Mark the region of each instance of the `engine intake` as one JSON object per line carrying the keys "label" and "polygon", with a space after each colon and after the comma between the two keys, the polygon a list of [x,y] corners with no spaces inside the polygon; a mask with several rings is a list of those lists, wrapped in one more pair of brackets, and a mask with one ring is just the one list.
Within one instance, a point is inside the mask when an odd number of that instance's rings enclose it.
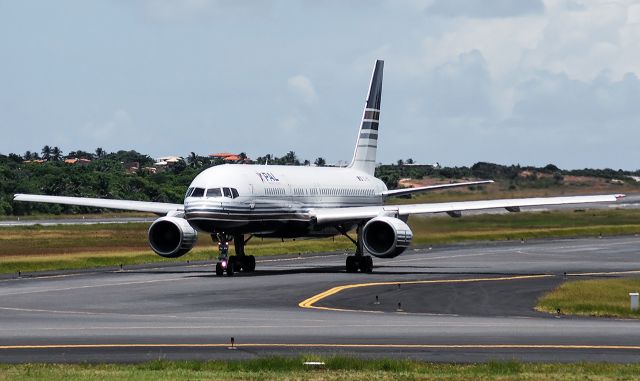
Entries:
{"label": "engine intake", "polygon": [[149,243],[153,251],[159,255],[166,258],[177,258],[187,253],[195,245],[197,238],[197,232],[185,219],[177,217],[171,217],[167,216],[158,219],[152,223],[149,229],[148,234]]}
{"label": "engine intake", "polygon": [[374,256],[384,258],[392,258],[399,255],[410,245],[413,235],[411,230],[407,224],[401,220],[393,217],[377,217],[367,222],[362,231],[364,247]]}

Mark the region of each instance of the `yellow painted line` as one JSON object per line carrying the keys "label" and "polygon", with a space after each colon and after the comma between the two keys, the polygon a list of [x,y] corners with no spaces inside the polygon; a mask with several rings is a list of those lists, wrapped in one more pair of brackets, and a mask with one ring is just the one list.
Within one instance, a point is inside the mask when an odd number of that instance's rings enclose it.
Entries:
{"label": "yellow painted line", "polygon": [[[582,345],[560,344],[366,344],[346,343],[342,344],[334,343],[246,343],[242,344],[235,344],[234,347],[243,348],[342,348],[365,349],[369,348],[376,349],[530,349],[534,350],[549,349],[576,350],[640,350],[640,345]],[[0,350],[43,349],[98,349],[121,348],[228,348],[230,343],[170,343],[166,344],[156,343],[124,344],[121,344],[62,344],[40,345],[6,345],[0,346]]]}
{"label": "yellow painted line", "polygon": [[544,274],[539,275],[530,275],[503,277],[474,278],[468,279],[429,280],[415,281],[378,282],[353,284],[338,286],[313,296],[299,303],[299,307],[303,308],[336,311],[342,311],[377,312],[381,311],[368,311],[343,309],[315,306],[315,304],[321,300],[345,290],[357,288],[392,285],[411,284],[436,284],[459,283],[468,283],[494,281],[505,281],[554,277],[556,275]]}

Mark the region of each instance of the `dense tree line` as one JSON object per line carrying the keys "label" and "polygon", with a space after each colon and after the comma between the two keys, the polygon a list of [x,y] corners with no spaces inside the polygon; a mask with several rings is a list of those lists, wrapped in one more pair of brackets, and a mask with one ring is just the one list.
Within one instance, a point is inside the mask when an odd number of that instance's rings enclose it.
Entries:
{"label": "dense tree line", "polygon": [[[27,151],[22,155],[12,154],[0,156],[0,215],[23,215],[35,213],[89,213],[96,209],[76,206],[32,203],[13,203],[12,198],[15,193],[23,193],[106,198],[178,203],[182,202],[185,190],[194,177],[205,168],[223,163],[223,159],[200,156],[192,152],[187,158],[157,173],[146,171],[144,167],[152,167],[155,161],[149,156],[133,151],[120,151],[110,154],[99,148],[92,152],[77,150],[64,155],[59,148],[45,146],[40,153]],[[443,167],[427,165],[415,165],[412,159],[398,161],[395,165],[380,165],[376,170],[376,176],[382,179],[389,188],[396,188],[401,178],[421,179],[426,176],[452,181],[467,178],[491,179],[508,181],[512,186],[543,187],[559,183],[565,175],[588,176],[610,179],[629,180],[628,176],[640,176],[640,170],[635,173],[609,169],[591,169],[564,171],[552,165],[540,168],[515,165],[508,166],[479,162],[470,167]],[[292,150],[280,157],[270,154],[257,158],[253,163],[279,165],[311,165],[310,160],[300,160]],[[91,161],[84,165],[66,164],[64,158],[83,158]],[[138,171],[127,171],[128,163],[138,163]],[[326,166],[326,161],[320,157],[313,162],[318,166]],[[247,162],[246,154],[240,153],[240,160]],[[540,172],[552,176],[539,176]]]}

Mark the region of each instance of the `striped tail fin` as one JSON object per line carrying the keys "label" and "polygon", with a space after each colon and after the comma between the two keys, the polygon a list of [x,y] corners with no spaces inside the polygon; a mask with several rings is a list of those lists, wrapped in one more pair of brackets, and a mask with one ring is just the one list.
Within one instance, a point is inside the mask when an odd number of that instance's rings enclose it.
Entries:
{"label": "striped tail fin", "polygon": [[384,61],[377,59],[373,72],[368,95],[364,110],[354,155],[351,163],[349,167],[359,170],[373,176],[375,170],[379,120],[381,99]]}

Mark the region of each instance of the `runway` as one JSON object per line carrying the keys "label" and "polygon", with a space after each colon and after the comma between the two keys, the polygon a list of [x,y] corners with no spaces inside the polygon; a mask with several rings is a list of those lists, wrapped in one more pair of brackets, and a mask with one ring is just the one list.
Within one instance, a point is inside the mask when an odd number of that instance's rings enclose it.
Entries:
{"label": "runway", "polygon": [[[632,275],[640,270],[640,236],[613,237],[471,244],[413,249],[395,259],[374,259],[374,274],[348,274],[344,272],[345,254],[338,253],[258,259],[257,272],[229,278],[216,278],[211,263],[181,264],[71,273],[57,273],[40,276],[7,277],[0,279],[0,362],[134,362],[155,359],[241,359],[262,356],[312,353],[405,358],[433,361],[470,362],[497,359],[517,359],[525,361],[591,361],[640,362],[640,321],[559,316],[555,317],[533,311],[537,297],[568,279]],[[229,349],[232,336],[235,349]]]}

